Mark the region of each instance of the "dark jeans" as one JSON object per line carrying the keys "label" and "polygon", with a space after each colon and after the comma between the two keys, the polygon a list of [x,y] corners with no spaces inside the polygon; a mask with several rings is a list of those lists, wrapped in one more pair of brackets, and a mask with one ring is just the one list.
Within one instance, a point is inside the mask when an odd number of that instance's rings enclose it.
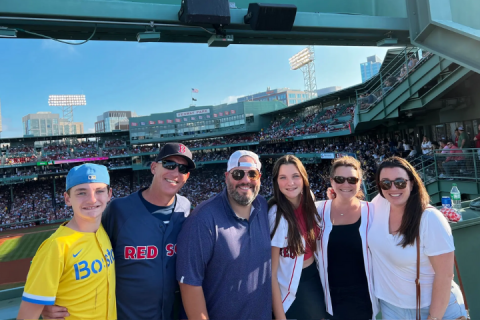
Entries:
{"label": "dark jeans", "polygon": [[459,169],[465,167],[465,160],[454,161],[452,160],[453,161],[443,162],[443,168],[445,169],[447,177],[448,176],[459,176],[460,174]]}
{"label": "dark jeans", "polygon": [[302,270],[301,277],[295,300],[287,311],[286,316],[287,319],[319,319],[319,320],[327,318],[324,294],[316,263],[314,262],[308,267]]}
{"label": "dark jeans", "polygon": [[330,289],[333,311],[334,315],[329,317],[330,320],[371,320],[373,313],[372,306],[367,285],[354,285],[356,286],[340,287],[331,287]]}

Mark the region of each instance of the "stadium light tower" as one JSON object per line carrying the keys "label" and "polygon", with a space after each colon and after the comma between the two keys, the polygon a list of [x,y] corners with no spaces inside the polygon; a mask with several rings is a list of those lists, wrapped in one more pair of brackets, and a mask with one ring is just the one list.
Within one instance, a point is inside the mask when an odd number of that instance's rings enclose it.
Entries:
{"label": "stadium light tower", "polygon": [[86,105],[86,100],[85,95],[50,95],[48,100],[49,106],[59,107],[62,108],[62,116],[67,122],[72,123],[74,116],[73,112],[74,108],[78,106],[82,106]]}
{"label": "stadium light tower", "polygon": [[302,71],[304,79],[304,86],[308,96],[308,99],[311,99],[317,96],[317,92],[315,67],[315,63],[314,46],[309,46],[293,56],[289,59],[291,70],[296,70],[300,69]]}

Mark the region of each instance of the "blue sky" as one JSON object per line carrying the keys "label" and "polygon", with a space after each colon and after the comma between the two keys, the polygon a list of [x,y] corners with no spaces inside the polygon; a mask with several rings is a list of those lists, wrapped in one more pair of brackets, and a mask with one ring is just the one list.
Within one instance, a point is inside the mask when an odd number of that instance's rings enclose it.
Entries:
{"label": "blue sky", "polygon": [[[78,46],[67,45],[48,40],[0,39],[0,95],[3,131],[1,137],[22,137],[22,117],[30,113],[49,111],[62,114],[60,109],[48,106],[48,96],[54,94],[86,94],[87,106],[76,108],[74,120],[84,122],[85,132],[93,130],[96,117],[105,111],[114,110],[130,110],[142,115],[164,112],[188,107],[191,101],[191,88],[199,89],[197,105],[211,105],[234,101],[235,97],[263,91],[267,88],[286,87],[303,90],[303,79],[301,71],[291,71],[288,62],[290,57],[304,48],[303,46],[267,46],[231,45],[226,48],[210,48],[205,44],[139,43],[129,42],[91,42]],[[316,59],[317,89],[332,86],[347,87],[361,82],[359,64],[366,61],[367,56],[375,54],[383,59],[387,49],[371,47],[315,47]]]}

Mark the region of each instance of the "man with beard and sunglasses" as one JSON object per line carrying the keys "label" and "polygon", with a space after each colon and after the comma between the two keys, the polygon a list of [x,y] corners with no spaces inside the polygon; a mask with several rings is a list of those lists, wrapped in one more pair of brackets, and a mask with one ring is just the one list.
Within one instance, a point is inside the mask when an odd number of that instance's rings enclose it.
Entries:
{"label": "man with beard and sunglasses", "polygon": [[[190,212],[191,205],[189,200],[177,193],[183,186],[189,177],[190,173],[195,167],[190,150],[185,145],[178,143],[167,143],[162,148],[150,168],[154,178],[150,186],[123,198],[114,199],[106,208],[102,217],[102,224],[111,241],[116,268],[116,283],[117,313],[118,319],[174,319],[174,303],[179,296],[178,291],[178,284],[175,277],[176,251],[177,238],[183,223]],[[47,306],[43,313],[44,318],[50,319],[68,317],[68,311],[64,308],[56,306]]]}
{"label": "man with beard and sunglasses", "polygon": [[178,237],[177,256],[177,278],[179,282],[186,315],[190,319],[272,319],[271,257],[270,236],[268,218],[268,209],[266,200],[258,194],[260,188],[261,164],[257,155],[253,152],[241,150],[233,153],[230,157],[225,175],[226,188],[221,193],[199,205],[186,220]]}

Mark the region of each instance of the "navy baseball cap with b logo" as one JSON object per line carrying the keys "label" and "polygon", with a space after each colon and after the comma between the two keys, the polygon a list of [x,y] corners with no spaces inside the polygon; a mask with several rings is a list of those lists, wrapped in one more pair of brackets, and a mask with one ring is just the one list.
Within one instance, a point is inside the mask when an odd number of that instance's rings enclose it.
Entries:
{"label": "navy baseball cap with b logo", "polygon": [[166,158],[172,156],[179,156],[185,158],[187,161],[189,170],[190,169],[195,169],[196,166],[192,158],[192,154],[190,150],[184,145],[180,143],[166,143],[161,149],[154,162],[158,162],[165,159]]}

